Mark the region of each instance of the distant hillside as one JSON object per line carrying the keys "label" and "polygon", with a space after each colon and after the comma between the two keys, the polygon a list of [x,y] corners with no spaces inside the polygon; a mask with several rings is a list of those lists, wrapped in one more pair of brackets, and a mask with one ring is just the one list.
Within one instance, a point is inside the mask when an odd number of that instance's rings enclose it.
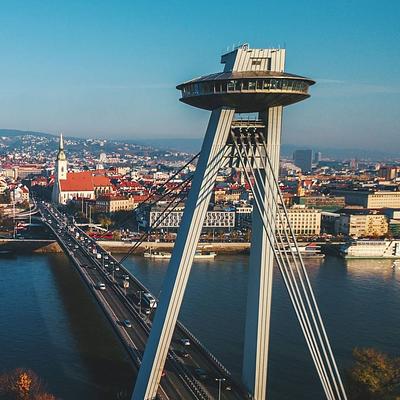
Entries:
{"label": "distant hillside", "polygon": [[[330,148],[313,145],[305,145],[283,144],[281,148],[281,155],[286,158],[292,158],[293,152],[299,149],[311,149],[314,151],[320,151],[324,158],[331,158],[337,160],[346,160],[354,158],[366,160],[375,160],[398,159],[400,158],[399,154],[395,152],[391,153],[377,150],[369,150],[349,148]],[[174,139],[169,139],[161,138],[159,139],[141,139],[135,140],[136,143],[145,144],[153,147],[157,147],[161,149],[174,150],[194,153],[200,151],[203,138],[183,139],[176,138]]]}
{"label": "distant hillside", "polygon": [[[157,157],[169,152],[169,150],[158,146],[152,146],[145,144],[139,144],[133,141],[117,140],[110,138],[106,140],[98,138],[83,138],[68,136],[64,136],[66,149],[70,156],[82,157],[84,155],[90,158],[93,156],[98,158],[101,153],[112,154],[121,154],[126,156],[131,155]],[[6,129],[0,129],[0,154],[4,154],[23,153],[30,157],[40,157],[49,156],[54,157],[58,149],[59,143],[59,135],[57,135],[41,132]]]}
{"label": "distant hillside", "polygon": [[179,151],[192,153],[196,153],[201,150],[202,138],[185,139],[187,138],[160,138],[158,139],[139,139],[131,140],[136,143],[146,145],[157,148],[162,149]]}
{"label": "distant hillside", "polygon": [[[376,150],[371,150],[347,148],[338,148],[324,147],[313,145],[305,145],[283,144],[281,148],[281,153],[284,158],[292,158],[293,152],[298,149],[311,149],[322,153],[323,158],[329,158],[337,160],[343,160],[355,158],[362,160],[391,160],[400,159],[400,155],[396,152],[388,152]],[[138,139],[134,138],[130,140],[121,140],[109,138],[102,151],[110,150],[119,143],[128,143],[131,145],[148,146],[153,149],[176,151],[180,152],[197,153],[201,148],[203,138],[178,138]],[[49,142],[47,145],[56,149],[58,144],[58,135],[41,132],[16,130],[12,129],[0,129],[0,148],[3,141],[12,150],[10,144],[15,145],[26,136],[30,135],[39,138],[46,138]],[[77,146],[81,145],[88,139],[67,136],[66,138],[76,141]],[[99,147],[100,152],[99,144],[95,145]]]}
{"label": "distant hillside", "polygon": [[281,148],[281,153],[283,157],[288,158],[292,158],[294,151],[300,149],[310,149],[321,152],[323,158],[329,158],[337,160],[347,160],[351,159],[379,161],[400,159],[400,155],[396,152],[391,153],[386,151],[362,149],[346,148],[338,148],[324,147],[313,145],[303,145],[283,144]]}
{"label": "distant hillside", "polygon": [[3,137],[13,137],[27,135],[47,137],[52,137],[56,135],[48,133],[31,131],[26,131],[11,129],[0,129],[0,136]]}

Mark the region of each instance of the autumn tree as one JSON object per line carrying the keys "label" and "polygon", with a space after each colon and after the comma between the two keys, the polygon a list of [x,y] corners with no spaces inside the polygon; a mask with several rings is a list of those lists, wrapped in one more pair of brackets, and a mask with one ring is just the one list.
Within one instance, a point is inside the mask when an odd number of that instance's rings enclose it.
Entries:
{"label": "autumn tree", "polygon": [[99,217],[99,222],[104,229],[105,227],[108,231],[109,226],[111,225],[113,221],[108,217],[103,215]]}
{"label": "autumn tree", "polygon": [[400,358],[391,357],[372,348],[357,348],[353,350],[354,364],[347,376],[348,380],[347,384],[350,400],[400,400]]}
{"label": "autumn tree", "polygon": [[49,393],[47,393],[41,380],[32,370],[19,368],[7,373],[5,373],[0,375],[0,400],[56,400],[55,396]]}

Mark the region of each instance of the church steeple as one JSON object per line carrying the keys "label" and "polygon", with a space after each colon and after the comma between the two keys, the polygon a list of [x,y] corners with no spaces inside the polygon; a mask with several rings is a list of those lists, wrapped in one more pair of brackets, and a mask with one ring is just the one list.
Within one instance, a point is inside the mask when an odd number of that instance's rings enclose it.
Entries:
{"label": "church steeple", "polygon": [[60,136],[59,145],[59,149],[56,162],[56,169],[55,167],[56,178],[59,180],[65,180],[67,177],[67,160],[66,155],[64,151],[64,144],[63,135],[61,132]]}
{"label": "church steeple", "polygon": [[60,136],[59,145],[59,149],[57,157],[57,161],[66,161],[66,156],[64,150],[64,144],[63,135],[61,132]]}
{"label": "church steeple", "polygon": [[55,164],[54,184],[52,194],[52,200],[54,203],[61,204],[59,203],[65,204],[65,196],[63,199],[62,196],[61,189],[62,185],[60,181],[63,181],[67,179],[68,164],[65,152],[64,151],[64,142],[62,132],[60,135],[58,152]]}

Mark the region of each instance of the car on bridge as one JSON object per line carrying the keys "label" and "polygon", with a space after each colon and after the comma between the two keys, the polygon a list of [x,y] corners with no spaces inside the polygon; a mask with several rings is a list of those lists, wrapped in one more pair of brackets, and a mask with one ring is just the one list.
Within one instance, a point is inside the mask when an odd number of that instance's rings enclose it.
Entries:
{"label": "car on bridge", "polygon": [[190,346],[191,344],[189,339],[187,338],[182,338],[180,341],[182,345],[186,346]]}
{"label": "car on bridge", "polygon": [[123,325],[127,328],[131,328],[132,326],[131,322],[129,321],[131,320],[126,319],[123,321]]}
{"label": "car on bridge", "polygon": [[97,288],[100,290],[104,290],[106,289],[106,285],[104,283],[100,282],[97,283]]}
{"label": "car on bridge", "polygon": [[184,350],[175,350],[175,352],[179,357],[188,358],[190,356],[188,352]]}
{"label": "car on bridge", "polygon": [[194,371],[196,378],[202,381],[208,380],[209,379],[209,375],[208,374],[204,369],[200,368],[196,368]]}

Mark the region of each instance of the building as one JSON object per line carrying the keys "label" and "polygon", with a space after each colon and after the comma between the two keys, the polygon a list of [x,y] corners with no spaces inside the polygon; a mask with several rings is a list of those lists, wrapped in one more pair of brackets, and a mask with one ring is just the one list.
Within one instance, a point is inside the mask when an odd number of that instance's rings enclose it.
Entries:
{"label": "building", "polygon": [[318,151],[316,153],[315,151],[314,158],[314,163],[317,164],[322,160],[322,153]]}
{"label": "building", "polygon": [[356,205],[367,208],[371,209],[392,208],[400,208],[400,192],[388,191],[378,191],[356,190],[338,190],[338,189],[331,192],[336,195],[345,197],[346,204],[351,205]]}
{"label": "building", "polygon": [[0,173],[4,176],[9,177],[15,179],[24,179],[30,176],[40,175],[43,171],[43,169],[44,169],[42,165],[30,164],[27,164],[23,165],[19,165],[8,168],[3,168]]}
{"label": "building", "polygon": [[[296,205],[291,208],[287,209],[289,222],[290,223],[295,235],[304,236],[313,236],[321,234],[321,211],[316,209],[311,209],[307,208],[303,205]],[[287,228],[286,221],[283,226],[280,218],[277,218],[277,229]]]}
{"label": "building", "polygon": [[[177,211],[166,212],[166,218],[162,220],[161,214],[164,212],[164,208],[155,208],[150,211],[149,216],[149,221],[148,223],[151,228],[159,223],[156,221],[163,221],[154,229],[171,228],[177,229],[180,225],[183,213],[183,206],[182,209]],[[203,225],[204,228],[223,228],[227,229],[234,228],[235,224],[235,212],[231,211],[207,211],[205,219]]]}
{"label": "building", "polygon": [[389,222],[389,231],[392,236],[396,238],[399,238],[400,236],[400,220],[396,219],[390,219]]}
{"label": "building", "polygon": [[293,158],[294,164],[300,168],[303,172],[307,172],[311,171],[312,167],[312,150],[296,150],[293,154]]}
{"label": "building", "polygon": [[394,166],[384,166],[380,168],[378,172],[378,176],[383,178],[388,181],[393,180],[397,177],[397,174],[398,168]]}
{"label": "building", "polygon": [[138,205],[135,202],[133,197],[103,195],[98,197],[95,204],[97,212],[106,213],[111,213],[121,211],[129,211],[134,209]]}
{"label": "building", "polygon": [[299,205],[304,205],[308,208],[316,208],[320,209],[324,211],[332,211],[344,208],[345,204],[345,196],[324,196],[320,195],[318,196],[302,196],[297,199]]}
{"label": "building", "polygon": [[216,189],[213,193],[212,200],[210,200],[214,203],[227,202],[238,202],[240,199],[242,194],[242,190],[235,190]]}
{"label": "building", "polygon": [[13,201],[16,203],[20,203],[29,202],[29,190],[26,186],[22,185],[15,187],[15,189],[13,191]]}
{"label": "building", "polygon": [[52,194],[52,202],[60,204],[65,204],[70,200],[78,198],[94,199],[101,195],[114,192],[114,190],[109,178],[105,174],[95,171],[68,172],[68,164],[64,148],[63,137],[61,133],[60,138],[59,151],[56,160],[54,182]]}
{"label": "building", "polygon": [[342,213],[341,214],[337,222],[336,233],[343,234],[347,236],[360,238],[365,237],[378,237],[385,236],[388,232],[389,226],[387,217],[375,210],[353,209],[349,209]]}
{"label": "building", "polygon": [[235,207],[236,215],[236,225],[239,229],[246,228],[250,228],[251,226],[251,222],[252,218],[251,217],[253,210],[253,205],[241,204]]}

